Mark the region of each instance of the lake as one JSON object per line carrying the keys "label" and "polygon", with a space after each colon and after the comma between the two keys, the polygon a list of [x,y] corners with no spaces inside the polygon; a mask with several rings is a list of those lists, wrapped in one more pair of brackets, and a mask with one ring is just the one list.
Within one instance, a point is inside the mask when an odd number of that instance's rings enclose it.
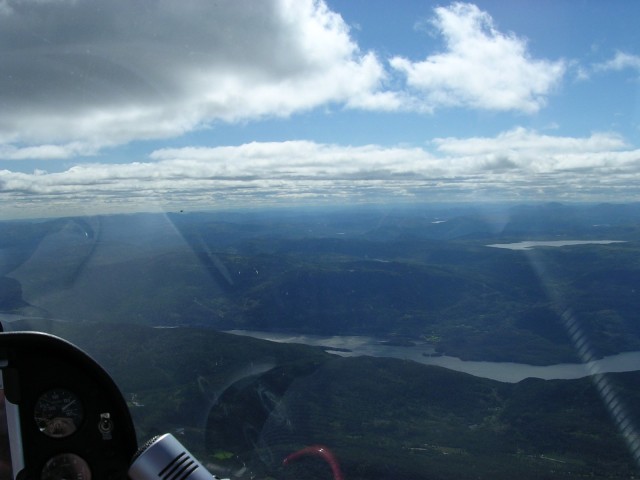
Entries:
{"label": "lake", "polygon": [[486,245],[487,247],[500,248],[514,250],[527,250],[536,247],[557,247],[579,245],[586,245],[590,244],[597,245],[603,245],[615,243],[625,243],[625,241],[615,240],[558,240],[556,241],[525,241],[513,243],[501,244],[494,244]]}
{"label": "lake", "polygon": [[282,343],[297,343],[323,347],[330,353],[342,356],[363,356],[386,357],[410,360],[427,365],[435,365],[485,378],[506,382],[515,383],[529,377],[545,379],[575,379],[598,373],[620,372],[640,370],[640,351],[621,353],[584,364],[560,364],[540,366],[507,362],[464,361],[456,357],[446,356],[431,356],[436,352],[431,344],[418,342],[413,346],[397,346],[384,344],[384,340],[366,336],[318,336],[238,330],[233,330],[226,332]]}

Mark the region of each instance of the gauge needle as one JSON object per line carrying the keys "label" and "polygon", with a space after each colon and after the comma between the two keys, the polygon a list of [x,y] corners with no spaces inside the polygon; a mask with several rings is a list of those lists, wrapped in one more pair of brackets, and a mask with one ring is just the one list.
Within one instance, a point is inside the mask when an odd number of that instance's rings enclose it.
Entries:
{"label": "gauge needle", "polygon": [[74,399],[62,407],[62,410],[65,411],[70,407],[76,402],[76,399]]}

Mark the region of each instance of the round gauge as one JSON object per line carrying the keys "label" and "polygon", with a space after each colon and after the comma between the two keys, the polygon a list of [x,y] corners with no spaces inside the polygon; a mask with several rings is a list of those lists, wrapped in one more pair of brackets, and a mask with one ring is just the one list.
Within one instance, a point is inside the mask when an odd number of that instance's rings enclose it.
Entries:
{"label": "round gauge", "polygon": [[36,403],[34,411],[34,419],[41,432],[50,437],[55,438],[63,438],[73,434],[79,427],[84,417],[83,406],[77,395],[69,390],[61,388],[56,388],[47,391],[40,396]]}
{"label": "round gauge", "polygon": [[63,480],[67,479],[80,480],[91,480],[91,472],[89,466],[85,460],[76,454],[68,453],[63,453],[53,457],[46,462],[41,473],[41,480]]}

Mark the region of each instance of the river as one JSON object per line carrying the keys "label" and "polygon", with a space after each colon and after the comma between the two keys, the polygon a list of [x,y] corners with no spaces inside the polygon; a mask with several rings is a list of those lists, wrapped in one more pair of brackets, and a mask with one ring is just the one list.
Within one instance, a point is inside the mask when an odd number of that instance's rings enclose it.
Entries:
{"label": "river", "polygon": [[[450,356],[436,356],[433,345],[425,342],[414,342],[413,346],[387,345],[383,339],[367,336],[323,336],[277,333],[242,330],[232,330],[227,332],[281,343],[296,343],[323,347],[327,352],[345,357],[354,356],[367,356],[394,358],[409,360],[428,365],[435,365],[485,378],[506,382],[514,383],[529,377],[545,379],[575,379],[597,373],[620,372],[640,370],[640,351],[627,352],[607,357],[585,364],[559,364],[544,366],[539,366],[507,362],[466,361]],[[27,318],[20,315],[0,314],[0,319],[11,332],[11,323]]]}
{"label": "river", "polygon": [[386,357],[410,360],[427,365],[435,365],[485,378],[506,382],[515,383],[529,377],[545,379],[575,379],[598,373],[620,372],[640,370],[640,351],[622,353],[583,364],[559,364],[540,366],[507,362],[466,361],[450,356],[434,356],[435,350],[431,344],[416,342],[414,346],[397,346],[385,344],[381,339],[365,336],[324,336],[289,334],[239,330],[231,330],[230,333],[283,343],[297,343],[323,347],[330,353],[342,356],[363,356]]}

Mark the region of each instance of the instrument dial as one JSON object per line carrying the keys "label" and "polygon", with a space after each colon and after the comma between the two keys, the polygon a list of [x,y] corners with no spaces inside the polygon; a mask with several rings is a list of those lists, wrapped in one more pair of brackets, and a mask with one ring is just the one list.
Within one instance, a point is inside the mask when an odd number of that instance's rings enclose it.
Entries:
{"label": "instrument dial", "polygon": [[91,472],[89,466],[86,461],[76,454],[69,453],[65,453],[54,456],[45,463],[41,473],[41,480],[65,480],[69,479],[78,480],[91,480]]}
{"label": "instrument dial", "polygon": [[76,394],[69,390],[61,388],[54,388],[43,393],[37,400],[34,411],[34,419],[41,432],[50,437],[55,438],[63,438],[72,434],[78,429],[82,422],[84,417],[84,411],[82,403]]}

